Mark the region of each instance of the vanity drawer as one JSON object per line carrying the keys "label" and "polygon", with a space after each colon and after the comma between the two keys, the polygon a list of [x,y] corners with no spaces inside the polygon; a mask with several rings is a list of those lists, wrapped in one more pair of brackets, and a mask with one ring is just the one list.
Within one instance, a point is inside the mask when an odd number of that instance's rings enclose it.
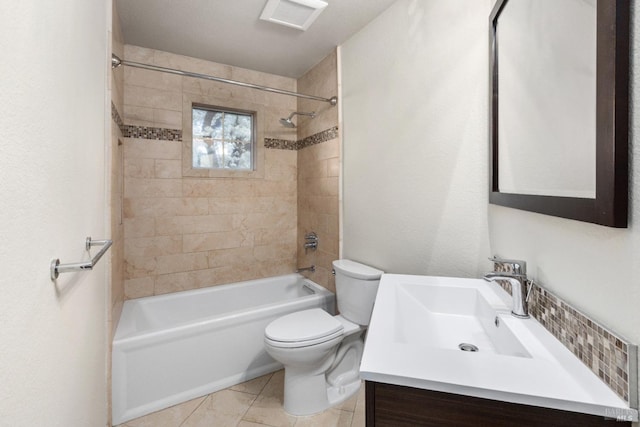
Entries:
{"label": "vanity drawer", "polygon": [[366,427],[400,426],[467,427],[489,426],[494,427],[512,427],[516,426],[531,427],[556,427],[631,426],[631,422],[622,422],[593,415],[505,402],[480,398],[367,381],[366,386]]}

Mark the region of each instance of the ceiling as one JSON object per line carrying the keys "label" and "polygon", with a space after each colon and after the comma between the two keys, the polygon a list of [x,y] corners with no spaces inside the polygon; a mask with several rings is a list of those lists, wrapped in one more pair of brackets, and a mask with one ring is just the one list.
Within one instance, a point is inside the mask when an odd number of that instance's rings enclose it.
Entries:
{"label": "ceiling", "polygon": [[259,19],[267,0],[116,0],[125,43],[174,53],[288,77],[298,78],[318,63],[334,49],[389,7],[396,0],[325,0],[329,4],[306,32]]}

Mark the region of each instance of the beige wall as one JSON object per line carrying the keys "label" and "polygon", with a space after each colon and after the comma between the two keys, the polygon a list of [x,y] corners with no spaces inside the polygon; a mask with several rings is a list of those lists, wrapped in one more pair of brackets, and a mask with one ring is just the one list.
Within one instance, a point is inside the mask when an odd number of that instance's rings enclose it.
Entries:
{"label": "beige wall", "polygon": [[[315,273],[304,273],[308,278],[335,292],[334,277],[330,274],[332,269],[331,262],[339,257],[339,225],[338,206],[340,139],[335,138],[327,141],[301,148],[298,153],[298,266],[305,267],[313,264],[317,267]],[[329,98],[338,95],[337,62],[337,54],[335,50],[298,80],[298,92]],[[338,107],[325,103],[298,98],[298,111],[307,112],[315,111],[317,115],[314,119],[298,115],[298,141],[338,126]],[[317,251],[304,249],[304,234],[314,231],[320,237]]]}
{"label": "beige wall", "polygon": [[[289,273],[295,271],[296,251],[297,154],[294,150],[264,149],[263,170],[254,178],[182,178],[182,142],[125,138],[125,197],[124,201],[125,253],[125,291],[126,299]],[[124,67],[124,122],[128,125],[151,126],[182,130],[184,104],[193,99],[215,106],[260,110],[259,122],[265,138],[295,139],[295,129],[289,130],[279,125],[279,119],[297,108],[295,98],[219,83],[134,68]],[[296,80],[162,52],[126,45],[125,59],[290,90],[296,90]]]}

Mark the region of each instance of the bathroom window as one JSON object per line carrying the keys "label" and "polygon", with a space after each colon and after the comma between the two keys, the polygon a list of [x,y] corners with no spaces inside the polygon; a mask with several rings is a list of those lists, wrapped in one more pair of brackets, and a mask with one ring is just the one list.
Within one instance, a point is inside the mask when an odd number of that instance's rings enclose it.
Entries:
{"label": "bathroom window", "polygon": [[209,170],[250,171],[254,169],[255,133],[255,113],[246,111],[222,109],[200,105],[192,105],[192,165],[193,169]]}

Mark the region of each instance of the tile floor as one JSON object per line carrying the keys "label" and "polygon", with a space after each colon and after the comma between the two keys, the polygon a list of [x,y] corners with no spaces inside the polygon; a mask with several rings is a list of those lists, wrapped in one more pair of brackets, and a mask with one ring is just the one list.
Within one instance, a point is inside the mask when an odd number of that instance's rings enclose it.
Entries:
{"label": "tile floor", "polygon": [[365,397],[363,385],[357,395],[340,405],[315,415],[306,417],[297,417],[287,414],[282,407],[283,399],[284,371],[281,370],[235,386],[127,422],[117,427],[258,427],[262,426],[283,427],[365,427]]}

